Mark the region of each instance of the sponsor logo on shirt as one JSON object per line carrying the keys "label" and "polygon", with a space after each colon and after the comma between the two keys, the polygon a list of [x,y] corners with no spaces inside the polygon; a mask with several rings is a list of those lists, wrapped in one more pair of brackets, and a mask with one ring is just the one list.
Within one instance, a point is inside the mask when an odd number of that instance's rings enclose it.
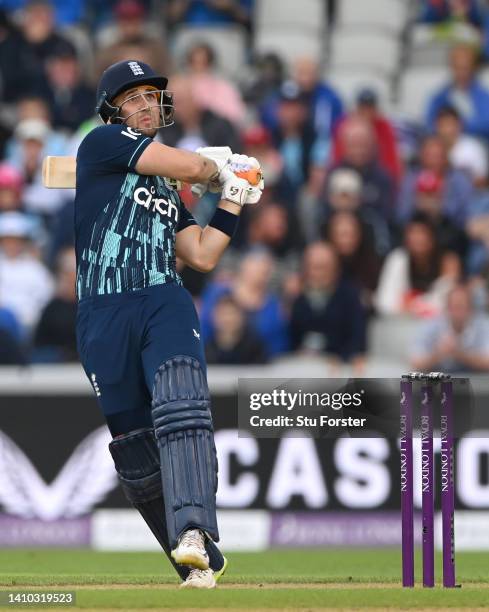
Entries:
{"label": "sponsor logo on shirt", "polygon": [[177,223],[179,212],[177,205],[170,199],[156,196],[155,193],[155,186],[148,189],[145,187],[139,187],[134,192],[133,196],[136,203],[144,206],[147,210],[158,211],[163,216],[169,217]]}

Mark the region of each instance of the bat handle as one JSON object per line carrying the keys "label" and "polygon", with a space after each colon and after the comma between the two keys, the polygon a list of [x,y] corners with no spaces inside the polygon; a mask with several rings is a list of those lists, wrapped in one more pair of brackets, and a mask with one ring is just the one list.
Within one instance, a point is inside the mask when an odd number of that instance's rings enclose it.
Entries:
{"label": "bat handle", "polygon": [[251,168],[250,170],[244,171],[239,171],[235,172],[235,175],[248,181],[250,185],[254,186],[258,186],[262,178],[262,172],[260,168]]}

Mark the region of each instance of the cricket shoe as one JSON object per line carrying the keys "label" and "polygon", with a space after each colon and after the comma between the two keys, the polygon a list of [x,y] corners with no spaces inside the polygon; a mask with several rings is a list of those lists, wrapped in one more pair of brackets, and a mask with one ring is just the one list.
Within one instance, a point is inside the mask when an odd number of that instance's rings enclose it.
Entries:
{"label": "cricket shoe", "polygon": [[216,583],[225,572],[228,564],[227,560],[224,556],[224,563],[222,568],[218,571],[214,571],[210,568],[206,570],[192,569],[187,578],[180,586],[180,588],[210,589],[216,588]]}
{"label": "cricket shoe", "polygon": [[196,529],[192,529],[185,531],[179,539],[177,547],[171,552],[171,556],[177,564],[188,566],[201,570],[207,570],[209,567],[209,558],[205,548],[205,543],[203,531]]}

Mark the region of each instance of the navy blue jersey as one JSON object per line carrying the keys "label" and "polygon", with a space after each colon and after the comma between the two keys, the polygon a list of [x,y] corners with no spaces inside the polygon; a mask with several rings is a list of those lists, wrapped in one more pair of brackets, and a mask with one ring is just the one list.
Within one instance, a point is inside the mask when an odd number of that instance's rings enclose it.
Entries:
{"label": "navy blue jersey", "polygon": [[175,264],[175,237],[177,232],[196,223],[181,201],[178,193],[171,188],[163,178],[137,174],[135,167],[139,158],[152,139],[125,125],[105,125],[96,128],[87,135],[79,147],[77,161],[75,209],[75,226],[77,269],[77,293],[79,299],[91,296],[124,293],[170,282],[181,283]]}

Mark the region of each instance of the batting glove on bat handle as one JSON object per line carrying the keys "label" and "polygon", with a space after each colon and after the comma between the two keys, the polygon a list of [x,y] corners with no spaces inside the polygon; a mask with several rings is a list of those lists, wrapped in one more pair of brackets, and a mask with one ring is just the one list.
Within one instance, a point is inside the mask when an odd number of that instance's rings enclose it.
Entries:
{"label": "batting glove on bat handle", "polygon": [[257,186],[252,186],[246,179],[238,177],[232,170],[227,169],[223,172],[228,174],[223,187],[221,198],[223,199],[241,206],[248,204],[255,204],[259,202],[263,191]]}

